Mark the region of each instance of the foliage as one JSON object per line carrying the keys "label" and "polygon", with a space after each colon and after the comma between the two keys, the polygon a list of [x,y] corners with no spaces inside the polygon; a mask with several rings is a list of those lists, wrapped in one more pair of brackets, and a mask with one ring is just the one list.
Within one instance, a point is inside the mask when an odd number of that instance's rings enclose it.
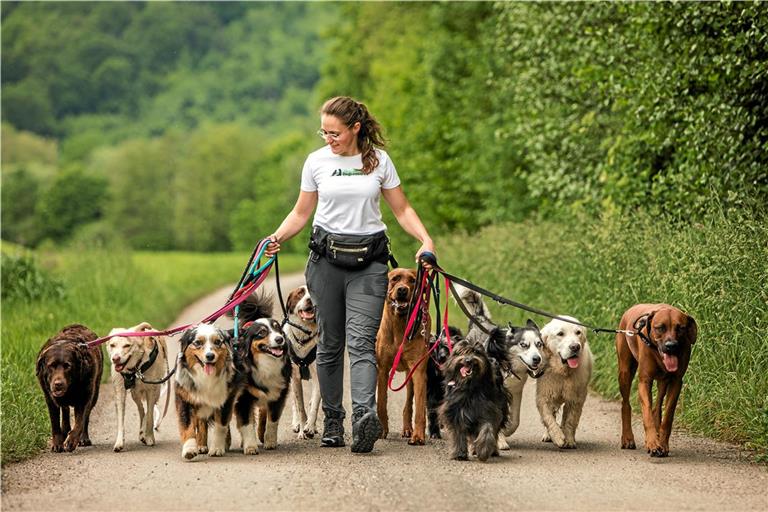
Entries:
{"label": "foliage", "polygon": [[8,254],[2,252],[2,299],[13,301],[33,301],[47,297],[57,299],[65,298],[64,289],[61,281],[53,277],[39,266],[31,254]]}
{"label": "foliage", "polygon": [[107,183],[103,178],[87,174],[81,169],[77,167],[72,167],[58,174],[48,188],[39,195],[35,208],[40,224],[41,237],[51,239],[55,241],[62,241],[68,238],[78,226],[97,220],[102,216],[103,206],[107,201]]}
{"label": "foliage", "polygon": [[[530,222],[489,227],[477,234],[456,236],[441,240],[443,267],[505,297],[558,314],[568,314],[592,325],[614,329],[624,311],[635,303],[671,303],[695,316],[699,327],[699,337],[694,349],[676,419],[692,432],[735,442],[764,454],[768,453],[768,382],[763,374],[768,361],[765,349],[768,326],[768,231],[765,214],[727,218],[720,212],[697,224],[683,224],[672,219],[644,213],[625,218],[612,213],[595,220],[575,217],[565,222]],[[606,396],[618,398],[617,369],[613,336],[593,333],[588,340],[596,359],[592,386]],[[497,321],[522,325],[530,313],[488,302]],[[549,319],[532,315],[540,326]],[[461,314],[451,322],[464,327]],[[477,248],[468,259],[466,247]],[[638,410],[638,402],[633,399],[633,409]]]}

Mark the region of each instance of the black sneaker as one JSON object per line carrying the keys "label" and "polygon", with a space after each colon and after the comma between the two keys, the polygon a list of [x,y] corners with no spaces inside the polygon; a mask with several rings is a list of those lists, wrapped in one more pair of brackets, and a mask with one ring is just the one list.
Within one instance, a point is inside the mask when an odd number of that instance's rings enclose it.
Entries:
{"label": "black sneaker", "polygon": [[353,442],[350,450],[355,453],[366,453],[371,452],[375,442],[379,439],[383,431],[381,424],[378,417],[374,411],[367,411],[364,409],[360,409],[354,412],[352,420],[353,434]]}
{"label": "black sneaker", "polygon": [[345,446],[344,439],[344,435],[343,418],[330,417],[326,416],[324,420],[324,429],[320,444],[325,447],[341,447]]}

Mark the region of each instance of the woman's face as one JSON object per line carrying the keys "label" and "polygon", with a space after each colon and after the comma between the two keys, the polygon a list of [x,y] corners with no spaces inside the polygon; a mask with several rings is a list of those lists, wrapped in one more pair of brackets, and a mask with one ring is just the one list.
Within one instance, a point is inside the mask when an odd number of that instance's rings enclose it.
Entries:
{"label": "woman's face", "polygon": [[334,154],[342,156],[353,156],[359,153],[359,149],[357,145],[357,135],[360,129],[360,123],[356,122],[352,127],[347,127],[338,117],[327,114],[321,114],[321,129],[325,134],[324,139],[329,145]]}

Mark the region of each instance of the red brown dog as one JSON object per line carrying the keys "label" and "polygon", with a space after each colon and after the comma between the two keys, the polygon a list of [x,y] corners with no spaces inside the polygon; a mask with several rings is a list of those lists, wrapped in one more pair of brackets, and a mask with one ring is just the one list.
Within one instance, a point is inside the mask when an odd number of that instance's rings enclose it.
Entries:
{"label": "red brown dog", "polygon": [[[417,292],[416,270],[397,268],[388,273],[389,282],[382,318],[376,341],[377,371],[378,380],[377,395],[377,413],[383,427],[382,438],[386,438],[388,431],[387,396],[389,373],[393,365],[396,354],[403,339],[408,317],[408,307],[413,297]],[[403,414],[403,425],[402,436],[410,438],[408,443],[412,445],[425,445],[427,382],[427,362],[423,359],[407,385],[407,394]],[[425,312],[411,340],[406,342],[397,370],[401,372],[409,372],[418,361],[423,358],[428,349],[426,338],[430,334],[431,322],[429,315]],[[414,418],[415,407],[415,425],[411,422]]]}
{"label": "red brown dog", "polygon": [[[98,399],[100,382],[103,369],[101,348],[97,346],[89,349],[84,343],[99,338],[95,333],[83,325],[73,324],[64,328],[44,344],[38,354],[36,365],[36,375],[45,397],[49,412],[52,432],[51,450],[55,452],[74,451],[77,446],[88,446],[92,445],[88,432],[89,416]],[[75,417],[74,429],[70,424],[70,407],[74,407]]]}
{"label": "red brown dog", "polygon": [[[619,371],[618,378],[622,401],[622,431],[621,448],[632,449],[636,447],[631,425],[631,409],[629,398],[632,381],[637,371],[639,380],[638,393],[642,409],[646,448],[652,457],[666,457],[669,452],[669,441],[675,410],[689,362],[692,347],[697,337],[697,324],[693,317],[668,304],[638,304],[627,310],[622,317],[619,329],[632,331],[634,335],[617,332],[616,343]],[[652,384],[657,381],[657,403],[652,404]],[[662,405],[665,399],[664,413],[662,421]]]}

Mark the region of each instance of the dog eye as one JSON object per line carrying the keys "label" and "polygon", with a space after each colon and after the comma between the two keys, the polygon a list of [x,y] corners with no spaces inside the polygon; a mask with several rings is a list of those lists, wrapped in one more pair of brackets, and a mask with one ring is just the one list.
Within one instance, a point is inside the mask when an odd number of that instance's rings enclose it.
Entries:
{"label": "dog eye", "polygon": [[538,340],[535,344],[537,348],[539,348],[543,347],[543,342],[539,341]]}
{"label": "dog eye", "polygon": [[62,365],[65,370],[69,370],[71,368],[71,364],[67,362],[66,362],[62,364]]}
{"label": "dog eye", "polygon": [[577,336],[581,336],[582,332],[579,330],[578,329],[575,333]]}
{"label": "dog eye", "polygon": [[203,344],[202,340],[196,339],[191,343],[196,347],[200,348]]}
{"label": "dog eye", "polygon": [[562,330],[558,332],[557,335],[558,336],[560,337],[564,336],[564,330],[563,332]]}
{"label": "dog eye", "polygon": [[131,347],[130,346],[129,344],[128,344],[124,344],[122,348],[126,349]]}
{"label": "dog eye", "polygon": [[525,342],[521,342],[520,344],[522,348],[528,348],[530,346],[529,343]]}

